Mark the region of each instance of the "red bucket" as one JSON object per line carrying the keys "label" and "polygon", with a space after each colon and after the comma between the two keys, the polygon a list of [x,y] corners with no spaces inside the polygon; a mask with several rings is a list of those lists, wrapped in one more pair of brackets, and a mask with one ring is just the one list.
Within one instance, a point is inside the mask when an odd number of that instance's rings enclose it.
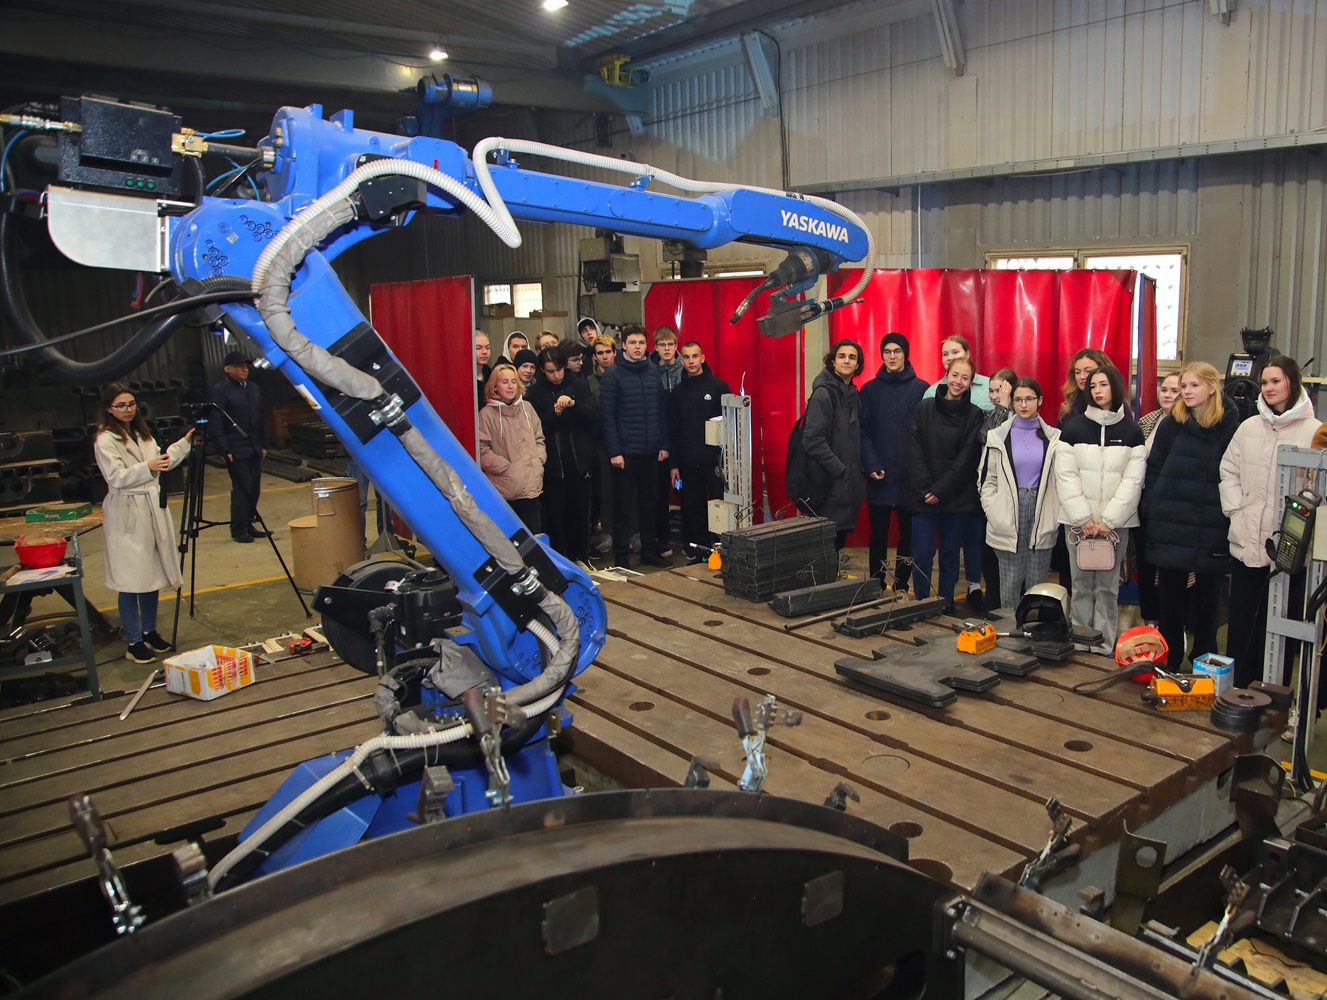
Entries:
{"label": "red bucket", "polygon": [[68,543],[67,538],[48,531],[21,535],[14,543],[15,552],[21,564],[25,567],[35,569],[52,567],[58,565],[65,559]]}

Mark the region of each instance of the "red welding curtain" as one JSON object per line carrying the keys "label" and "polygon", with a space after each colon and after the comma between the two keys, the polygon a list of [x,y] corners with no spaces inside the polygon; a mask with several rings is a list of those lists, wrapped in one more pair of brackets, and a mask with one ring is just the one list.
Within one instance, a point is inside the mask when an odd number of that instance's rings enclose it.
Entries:
{"label": "red welding curtain", "polygon": [[[969,340],[977,370],[986,375],[1002,367],[1010,367],[1021,377],[1035,377],[1043,389],[1042,415],[1050,424],[1056,424],[1066,370],[1074,353],[1087,346],[1103,350],[1123,373],[1129,373],[1134,327],[1134,292],[1137,276],[1133,271],[1024,271],[919,269],[877,271],[859,303],[830,315],[830,339],[857,339],[865,353],[865,371],[857,381],[859,388],[879,370],[879,339],[891,331],[903,333],[910,340],[910,359],[919,376],[932,383],[943,375],[940,353],[943,339],[955,333]],[[829,276],[830,294],[837,294],[855,284],[861,271],[840,271]],[[1139,349],[1142,356],[1155,358],[1155,324],[1142,324]],[[865,545],[869,537],[865,506],[849,545]],[[1155,377],[1142,393],[1148,409],[1155,408]]]}
{"label": "red welding curtain", "polygon": [[788,434],[805,402],[802,381],[803,334],[774,339],[761,336],[754,320],[769,311],[769,293],[762,293],[737,325],[728,321],[744,297],[760,282],[755,278],[720,278],[657,282],[650,286],[645,296],[644,317],[648,331],[667,324],[678,331],[680,344],[693,339],[702,345],[709,367],[737,393],[744,383],[753,400],[753,451],[757,467],[752,470],[754,522],[763,522],[765,510],[776,512],[787,504],[783,471],[786,460]]}
{"label": "red welding curtain", "polygon": [[373,284],[370,289],[371,323],[418,384],[427,400],[471,456],[477,455],[477,438],[473,340],[474,324],[473,281],[470,275],[417,281]]}
{"label": "red welding curtain", "polygon": [[[1122,373],[1130,372],[1135,271],[1023,271],[920,269],[877,271],[858,304],[830,315],[830,339],[851,338],[863,344],[866,366],[859,387],[880,368],[879,341],[887,332],[901,332],[910,339],[912,364],[920,377],[934,383],[943,373],[940,354],[943,338],[957,333],[971,342],[974,363],[983,375],[1008,366],[1021,377],[1032,376],[1043,386],[1042,416],[1050,423],[1056,423],[1064,378],[1073,354],[1084,347],[1098,348],[1110,356]],[[830,274],[829,291],[834,295],[856,283],[860,270]],[[1141,355],[1155,357],[1155,330],[1153,324],[1150,343],[1140,345]]]}

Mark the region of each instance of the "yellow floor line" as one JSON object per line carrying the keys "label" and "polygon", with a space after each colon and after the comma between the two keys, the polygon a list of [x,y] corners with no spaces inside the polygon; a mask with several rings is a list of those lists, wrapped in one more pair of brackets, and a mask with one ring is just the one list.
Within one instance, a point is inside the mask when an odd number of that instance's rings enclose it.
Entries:
{"label": "yellow floor line", "polygon": [[[295,490],[308,490],[308,483],[295,484],[284,487],[264,487],[261,491],[260,497],[271,493]],[[230,497],[230,491],[219,494],[206,494],[201,498],[205,501],[221,499]],[[178,506],[182,501],[182,497],[177,494],[176,498],[168,499],[168,506]]]}
{"label": "yellow floor line", "polygon": [[[199,595],[223,590],[244,587],[287,579],[284,575],[266,577],[196,589],[193,594]],[[176,599],[173,591],[169,593],[163,593],[160,599],[162,603]],[[102,612],[107,613],[118,610],[118,605],[97,608]]]}
{"label": "yellow floor line", "polygon": [[[1327,774],[1316,770],[1310,769],[1310,775],[1316,780],[1320,781],[1327,780]],[[1292,764],[1288,761],[1282,761],[1281,765],[1286,772],[1290,772],[1292,769]]]}

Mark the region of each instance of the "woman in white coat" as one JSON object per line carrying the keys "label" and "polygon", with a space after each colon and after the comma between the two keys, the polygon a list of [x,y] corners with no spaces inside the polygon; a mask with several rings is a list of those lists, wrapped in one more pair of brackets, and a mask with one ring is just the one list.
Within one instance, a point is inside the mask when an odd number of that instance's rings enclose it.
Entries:
{"label": "woman in white coat", "polygon": [[1014,417],[988,431],[980,500],[986,515],[986,542],[994,551],[999,564],[1000,608],[1014,609],[1029,587],[1045,582],[1059,529],[1058,495],[1052,468],[1061,432],[1042,421],[1038,412],[1043,393],[1037,380],[1024,377],[1013,384],[1011,396]]}
{"label": "woman in white coat", "polygon": [[[1298,363],[1284,355],[1271,358],[1261,374],[1261,390],[1256,413],[1241,423],[1224,454],[1220,468],[1220,491],[1222,511],[1230,518],[1229,541],[1233,558],[1226,655],[1234,659],[1234,685],[1242,688],[1263,675],[1270,560],[1264,546],[1275,530],[1285,500],[1277,490],[1277,453],[1281,444],[1308,448],[1320,423],[1304,390]],[[1304,586],[1301,576],[1292,578],[1291,586]]]}
{"label": "woman in white coat", "polygon": [[102,394],[94,446],[98,466],[109,487],[103,506],[106,587],[118,593],[120,617],[128,647],[125,658],[137,663],[154,663],[157,655],[173,648],[156,630],[159,590],[181,584],[174,531],[167,513],[160,505],[159,474],[178,465],[190,451],[193,428],[162,453],[145,420],[139,415],[134,394],[122,384],[111,384]]}
{"label": "woman in white coat", "polygon": [[1128,529],[1139,524],[1138,510],[1146,466],[1144,438],[1136,422],[1126,414],[1124,378],[1113,365],[1092,371],[1087,384],[1088,402],[1084,412],[1062,421],[1060,443],[1055,460],[1055,473],[1060,505],[1060,521],[1070,533],[1085,539],[1116,537],[1116,563],[1108,570],[1080,570],[1072,541],[1070,554],[1072,589],[1071,615],[1075,624],[1101,631],[1108,651],[1113,651],[1118,631],[1119,562],[1127,545]]}

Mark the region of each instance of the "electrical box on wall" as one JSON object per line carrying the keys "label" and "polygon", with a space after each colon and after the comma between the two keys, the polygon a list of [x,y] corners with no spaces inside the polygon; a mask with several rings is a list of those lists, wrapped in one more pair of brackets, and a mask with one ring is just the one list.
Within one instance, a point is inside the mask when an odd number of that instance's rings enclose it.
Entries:
{"label": "electrical box on wall", "polygon": [[605,292],[582,297],[582,307],[586,314],[595,318],[601,326],[606,324],[620,327],[627,323],[643,323],[644,312],[643,305],[643,296],[638,292]]}

